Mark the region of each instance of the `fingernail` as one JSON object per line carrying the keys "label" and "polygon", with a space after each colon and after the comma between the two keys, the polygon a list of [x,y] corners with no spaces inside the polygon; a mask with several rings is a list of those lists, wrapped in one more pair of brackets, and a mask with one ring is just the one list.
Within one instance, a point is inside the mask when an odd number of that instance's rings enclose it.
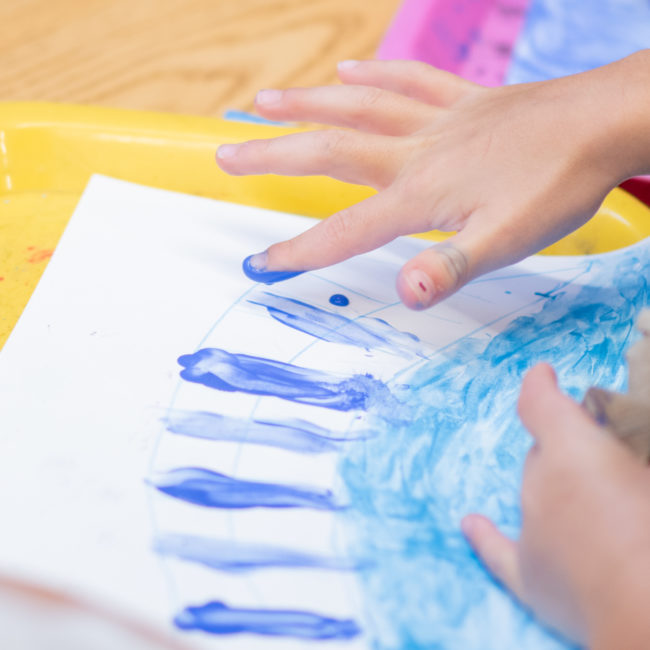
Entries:
{"label": "fingernail", "polygon": [[217,152],[217,158],[222,160],[227,159],[234,157],[238,150],[239,146],[235,144],[226,144],[218,147]]}
{"label": "fingernail", "polygon": [[242,268],[246,276],[250,279],[256,282],[261,282],[267,284],[273,284],[277,282],[287,280],[299,275],[304,271],[271,271],[267,270],[267,266],[268,256],[266,252],[262,252],[248,257],[242,262]]}
{"label": "fingernail", "polygon": [[406,276],[406,280],[408,284],[421,306],[426,306],[432,302],[434,295],[434,289],[432,281],[426,273],[418,269],[412,269]]}
{"label": "fingernail", "polygon": [[256,98],[256,103],[262,105],[268,105],[277,104],[281,102],[283,94],[283,91],[274,89],[267,89],[265,90],[261,90],[257,93]]}
{"label": "fingernail", "polygon": [[262,272],[266,270],[268,256],[266,252],[264,252],[249,256],[244,262],[244,263],[254,271],[258,272]]}
{"label": "fingernail", "polygon": [[350,69],[357,66],[360,62],[356,60],[346,60],[342,61],[337,64],[337,68],[340,70],[345,70]]}

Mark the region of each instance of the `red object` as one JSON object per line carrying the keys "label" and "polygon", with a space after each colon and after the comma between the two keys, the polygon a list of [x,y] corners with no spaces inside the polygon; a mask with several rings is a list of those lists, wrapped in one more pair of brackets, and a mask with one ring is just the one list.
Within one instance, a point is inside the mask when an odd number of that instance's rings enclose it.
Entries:
{"label": "red object", "polygon": [[636,177],[623,182],[620,187],[640,200],[647,205],[650,206],[650,176],[645,176],[641,177]]}

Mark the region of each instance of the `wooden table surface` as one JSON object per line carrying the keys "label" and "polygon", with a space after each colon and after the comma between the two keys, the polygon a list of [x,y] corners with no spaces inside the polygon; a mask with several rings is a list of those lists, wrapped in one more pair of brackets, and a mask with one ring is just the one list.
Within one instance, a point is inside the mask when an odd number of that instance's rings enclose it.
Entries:
{"label": "wooden table surface", "polygon": [[0,5],[0,100],[37,100],[89,104],[218,116],[226,109],[251,110],[255,93],[259,88],[322,84],[335,81],[335,63],[346,58],[371,58],[399,4],[399,0],[165,0],[1,0]]}

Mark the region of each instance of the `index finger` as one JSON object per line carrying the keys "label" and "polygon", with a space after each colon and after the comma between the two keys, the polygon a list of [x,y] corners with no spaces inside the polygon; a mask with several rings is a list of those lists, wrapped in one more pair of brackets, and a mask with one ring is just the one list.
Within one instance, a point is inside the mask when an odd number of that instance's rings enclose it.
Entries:
{"label": "index finger", "polygon": [[550,365],[542,363],[532,368],[525,377],[523,382],[518,403],[518,413],[524,425],[543,449],[544,445],[570,436],[574,438],[585,434],[585,432],[596,431],[598,427],[581,406],[559,390],[555,373]]}
{"label": "index finger", "polygon": [[403,233],[403,224],[395,216],[399,205],[392,191],[388,189],[361,202],[343,210],[318,223],[308,230],[294,238],[272,245],[264,252],[247,259],[244,269],[251,278],[263,282],[272,282],[294,276],[296,272],[320,269],[374,249],[387,243]]}

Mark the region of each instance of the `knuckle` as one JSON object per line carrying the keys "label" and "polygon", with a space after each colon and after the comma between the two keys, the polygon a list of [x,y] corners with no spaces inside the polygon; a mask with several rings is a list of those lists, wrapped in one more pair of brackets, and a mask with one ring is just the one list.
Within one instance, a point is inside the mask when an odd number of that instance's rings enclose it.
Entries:
{"label": "knuckle", "polygon": [[412,200],[413,197],[420,197],[429,194],[428,190],[431,188],[431,180],[419,170],[409,170],[409,173],[400,173],[396,184],[401,195]]}
{"label": "knuckle", "polygon": [[260,159],[260,157],[265,157],[272,152],[272,149],[274,145],[274,139],[258,139],[256,140],[252,140],[245,143],[241,146],[240,158],[249,161],[255,161]]}
{"label": "knuckle", "polygon": [[294,110],[303,108],[309,96],[309,90],[302,88],[290,88],[282,91],[282,104],[284,109],[289,110]]}
{"label": "knuckle", "polygon": [[463,285],[467,282],[469,274],[469,264],[468,259],[464,252],[450,244],[443,244],[436,247],[436,251],[443,267],[448,276],[451,281],[450,288],[455,289]]}
{"label": "knuckle", "polygon": [[365,87],[360,93],[359,102],[361,109],[368,109],[377,106],[381,101],[384,96],[384,91],[378,88],[370,87]]}
{"label": "knuckle", "polygon": [[330,245],[341,248],[348,244],[352,233],[352,218],[349,210],[343,210],[330,217],[327,221],[327,228],[326,232]]}
{"label": "knuckle", "polygon": [[429,64],[419,61],[405,61],[405,72],[408,71],[412,75],[422,76],[430,73],[436,69]]}
{"label": "knuckle", "polygon": [[339,130],[328,130],[317,132],[316,135],[317,145],[321,151],[322,156],[326,159],[329,159],[338,156],[341,152],[343,148],[343,143],[346,136],[344,132]]}

